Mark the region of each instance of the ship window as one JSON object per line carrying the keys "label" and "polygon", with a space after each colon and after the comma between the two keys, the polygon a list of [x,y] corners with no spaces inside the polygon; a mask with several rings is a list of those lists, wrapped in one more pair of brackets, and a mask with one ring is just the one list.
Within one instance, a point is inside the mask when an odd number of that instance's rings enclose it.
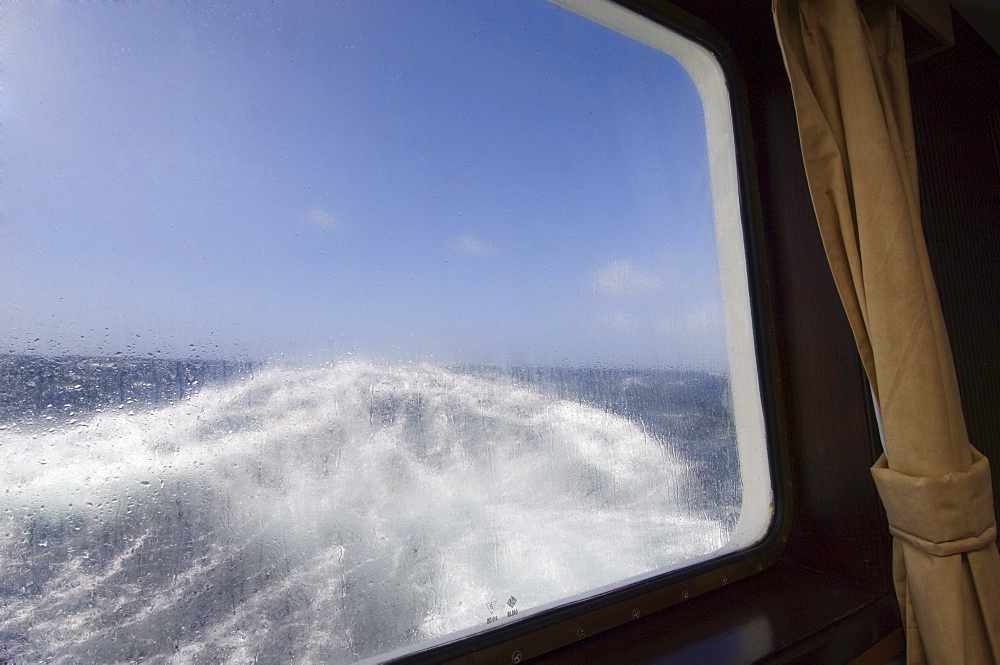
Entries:
{"label": "ship window", "polygon": [[15,3],[5,6],[0,31],[0,134],[4,211],[0,226],[0,342],[0,662],[358,662],[515,624],[565,603],[747,549],[765,538],[774,516],[730,106],[723,70],[708,49],[608,2],[321,2]]}

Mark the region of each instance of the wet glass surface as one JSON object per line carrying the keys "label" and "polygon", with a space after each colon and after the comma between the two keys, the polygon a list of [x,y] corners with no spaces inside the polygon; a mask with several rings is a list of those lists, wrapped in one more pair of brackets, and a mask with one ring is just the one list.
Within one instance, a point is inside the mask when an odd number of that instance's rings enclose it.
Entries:
{"label": "wet glass surface", "polygon": [[734,336],[720,258],[705,114],[699,88],[675,58],[551,3],[521,2],[54,3],[6,5],[0,23],[4,216],[0,228],[0,289],[5,295],[0,365],[0,662],[354,662],[449,635],[514,620],[555,602],[744,546],[746,432],[734,394],[732,354],[754,352]]}

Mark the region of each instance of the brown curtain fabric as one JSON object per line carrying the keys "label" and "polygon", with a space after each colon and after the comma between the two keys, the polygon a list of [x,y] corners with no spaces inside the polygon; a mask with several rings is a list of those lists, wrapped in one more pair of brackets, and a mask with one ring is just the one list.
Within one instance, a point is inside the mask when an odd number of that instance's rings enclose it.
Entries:
{"label": "brown curtain fabric", "polygon": [[921,229],[914,141],[900,19],[894,6],[881,0],[859,7],[855,0],[773,0],[774,19],[791,83],[807,177],[826,252],[866,370],[882,413],[886,452],[872,470],[894,535],[894,579],[907,636],[908,663],[1000,663],[1000,568],[988,462],[969,444],[950,349]]}

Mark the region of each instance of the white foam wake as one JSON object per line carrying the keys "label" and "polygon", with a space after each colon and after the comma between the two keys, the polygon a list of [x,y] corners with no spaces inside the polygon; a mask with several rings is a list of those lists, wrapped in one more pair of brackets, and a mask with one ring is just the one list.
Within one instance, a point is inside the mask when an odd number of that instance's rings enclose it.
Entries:
{"label": "white foam wake", "polygon": [[205,390],[179,403],[140,414],[108,413],[51,433],[0,432],[0,638],[16,661],[77,662],[348,662],[487,622],[489,604],[514,597],[522,610],[715,551],[726,543],[722,524],[685,515],[677,495],[682,471],[660,442],[628,420],[587,405],[546,396],[501,377],[469,376],[430,365],[388,366],[349,362],[316,369],[268,369],[238,384]]}

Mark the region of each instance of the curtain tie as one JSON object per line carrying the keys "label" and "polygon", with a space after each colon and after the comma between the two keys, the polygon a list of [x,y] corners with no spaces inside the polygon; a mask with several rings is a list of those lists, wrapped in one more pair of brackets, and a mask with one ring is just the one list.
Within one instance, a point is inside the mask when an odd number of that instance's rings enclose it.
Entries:
{"label": "curtain tie", "polygon": [[935,556],[945,556],[978,550],[996,540],[997,531],[993,508],[993,500],[989,461],[973,448],[974,463],[967,471],[953,472],[937,477],[924,477],[910,476],[888,468],[884,453],[872,468],[872,473],[887,514],[891,534]]}

